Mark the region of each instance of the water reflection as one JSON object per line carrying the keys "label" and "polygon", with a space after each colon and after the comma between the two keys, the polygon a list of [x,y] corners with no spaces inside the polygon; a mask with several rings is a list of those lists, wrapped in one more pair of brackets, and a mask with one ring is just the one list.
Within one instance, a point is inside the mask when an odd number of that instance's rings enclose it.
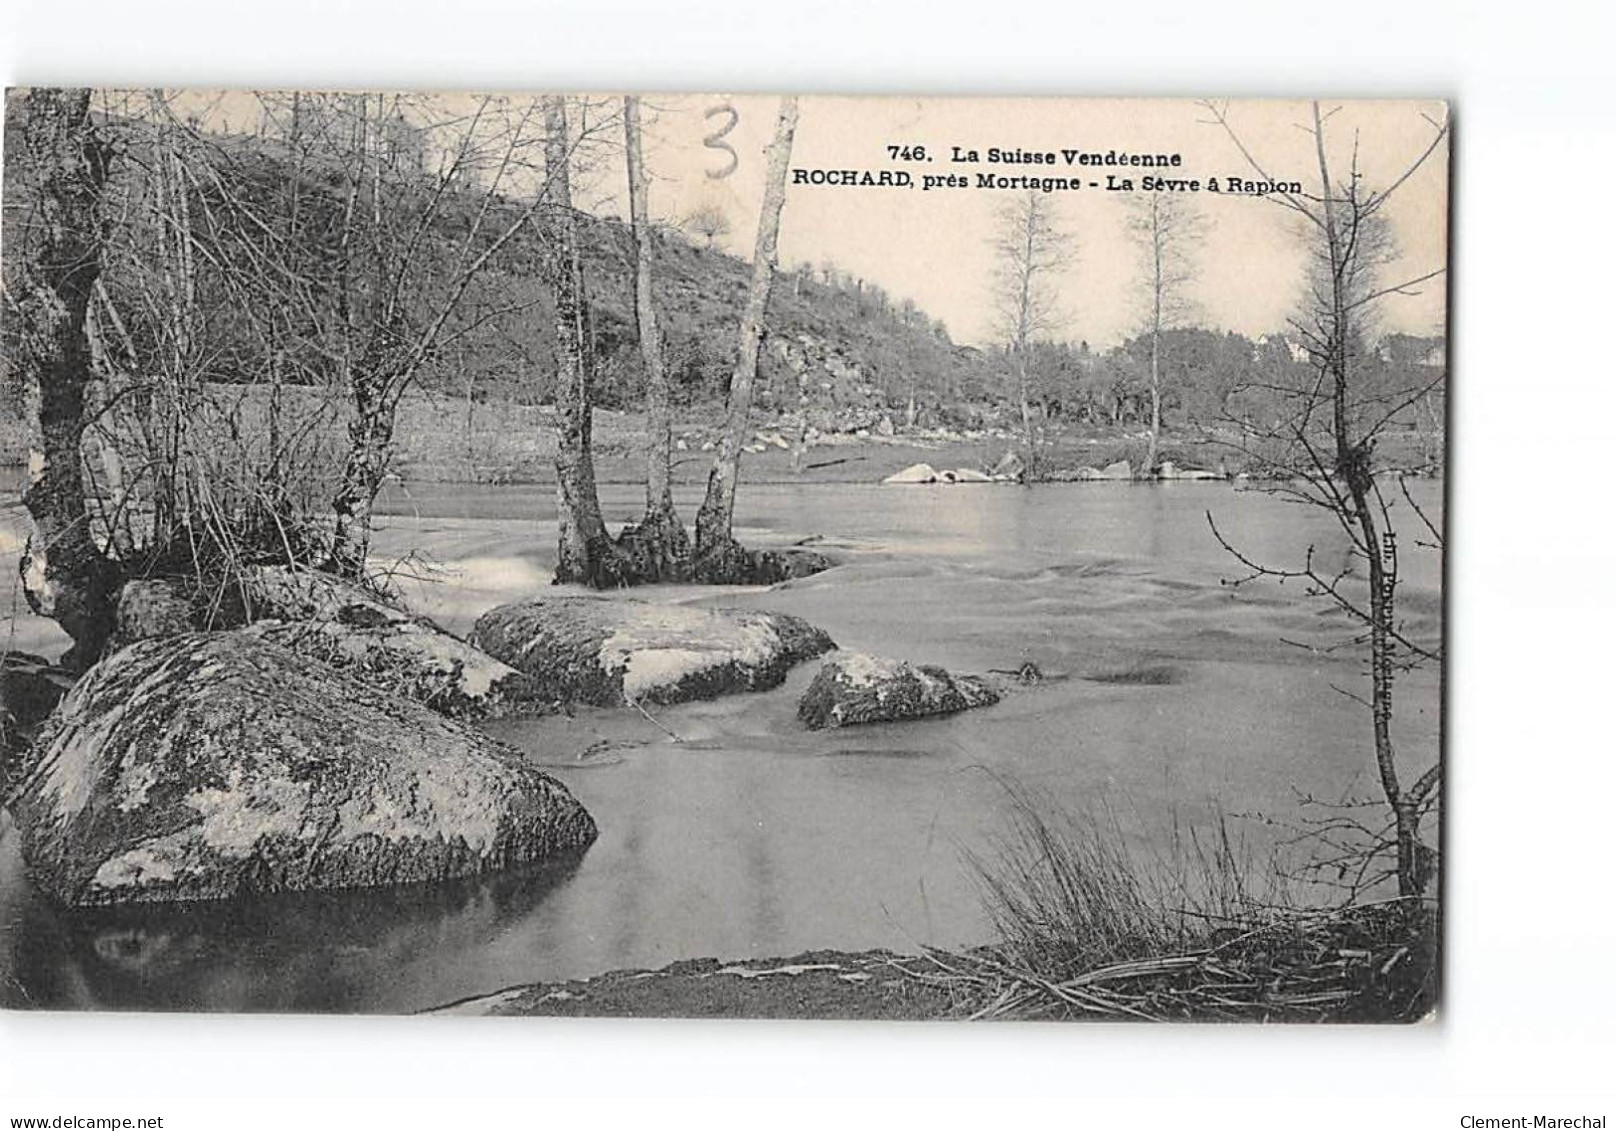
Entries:
{"label": "water reflection", "polygon": [[576,858],[475,880],[368,891],[303,893],[191,905],[138,905],[101,909],[67,909],[54,906],[29,888],[18,872],[14,835],[6,835],[4,870],[8,898],[22,904],[9,908],[4,1005],[14,1008],[340,1012],[402,1010],[437,1001],[455,980],[447,969],[503,935],[525,932],[577,870]]}
{"label": "water reflection", "polygon": [[[602,835],[583,858],[555,868],[448,886],[268,899],[241,904],[87,913],[59,912],[32,894],[0,817],[0,993],[7,1004],[62,1008],[400,1011],[418,1009],[526,981],[559,980],[690,957],[763,958],[823,947],[908,949],[980,943],[990,930],[959,854],[996,828],[1004,795],[986,769],[1048,792],[1077,811],[1107,798],[1151,828],[1212,803],[1243,812],[1291,815],[1297,788],[1319,796],[1372,790],[1369,721],[1361,706],[1334,690],[1364,678],[1358,656],[1323,650],[1351,629],[1292,586],[1222,584],[1242,572],[1210,534],[1207,510],[1229,540],[1263,562],[1340,561],[1347,541],[1328,514],[1222,484],[1008,488],[756,487],[741,492],[738,519],[749,542],[774,545],[813,533],[856,550],[842,568],[771,591],[679,589],[677,599],[778,609],[823,626],[841,645],[977,672],[1034,662],[1053,678],[955,718],[814,734],[799,726],[794,707],[814,668],[801,666],[779,691],[658,710],[658,719],[685,739],[675,744],[635,712],[592,711],[487,726],[562,780],[596,817]],[[550,494],[537,488],[419,488],[381,524],[376,551],[385,558],[418,548],[451,568],[442,581],[422,583],[421,606],[460,629],[491,605],[541,590],[554,561],[554,525],[534,527],[534,512],[554,513]],[[1438,738],[1438,673],[1430,669],[1399,681],[1398,747],[1415,763],[1433,755]],[[1440,556],[1411,547],[1403,563],[1405,631],[1430,638],[1441,631]],[[644,503],[637,488],[606,488],[612,519],[631,518]],[[1440,522],[1440,484],[1411,484],[1421,505]]]}

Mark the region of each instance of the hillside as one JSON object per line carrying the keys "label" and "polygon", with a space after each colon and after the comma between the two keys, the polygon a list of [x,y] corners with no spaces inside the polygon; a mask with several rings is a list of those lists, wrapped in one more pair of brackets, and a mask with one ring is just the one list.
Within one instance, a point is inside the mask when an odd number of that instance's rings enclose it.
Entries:
{"label": "hillside", "polygon": [[[209,173],[193,179],[184,204],[198,255],[195,305],[183,330],[190,352],[185,373],[165,372],[178,331],[166,293],[160,161],[162,142],[138,122],[107,123],[119,141],[108,206],[124,217],[106,256],[102,356],[157,381],[179,377],[195,385],[285,384],[335,388],[342,329],[338,280],[344,267],[337,234],[353,172],[349,155],[250,136],[189,135],[187,159]],[[826,433],[940,427],[964,430],[1019,428],[1002,352],[960,346],[926,312],[828,264],[782,272],[772,293],[755,407],[764,421],[806,402],[809,424]],[[554,399],[553,324],[539,224],[530,219],[468,287],[439,348],[417,376],[417,392],[441,403],[543,405]],[[749,271],[748,262],[666,227],[653,237],[653,279],[676,403],[692,418],[710,417],[727,391]],[[1170,428],[1276,418],[1276,390],[1306,380],[1306,360],[1279,335],[1259,341],[1205,330],[1178,330],[1164,341],[1164,420]],[[1046,427],[1113,430],[1137,427],[1146,417],[1146,352],[1137,339],[1100,353],[1083,344],[1039,344],[1030,359],[1030,399]],[[580,214],[580,241],[596,359],[595,400],[601,409],[633,412],[642,406],[644,382],[632,309],[632,240],[623,221]],[[423,326],[450,285],[445,278],[464,249],[529,210],[527,201],[495,197],[487,227],[476,236],[481,194],[468,186],[441,195],[421,172],[400,171],[386,198],[388,223],[403,229],[425,216],[399,318]],[[1438,339],[1408,339],[1371,360],[1369,378],[1395,403],[1398,391],[1429,385]],[[1439,390],[1399,410],[1408,425],[1435,431],[1444,413]],[[0,426],[0,459],[19,463],[24,440],[19,429]],[[11,193],[6,200],[8,246],[28,203]],[[296,295],[275,292],[270,261],[300,282]],[[8,365],[0,382],[0,404],[19,405]]]}

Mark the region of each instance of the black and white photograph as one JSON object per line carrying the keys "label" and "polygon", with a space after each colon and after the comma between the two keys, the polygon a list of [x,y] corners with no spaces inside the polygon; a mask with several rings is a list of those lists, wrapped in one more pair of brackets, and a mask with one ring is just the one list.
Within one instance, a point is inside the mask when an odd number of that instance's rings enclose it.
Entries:
{"label": "black and white photograph", "polygon": [[1444,100],[533,94],[34,86],[6,93],[0,563],[5,818],[0,821],[0,1002],[12,1010],[1007,1021],[1428,1023],[1441,1011],[1450,109]]}

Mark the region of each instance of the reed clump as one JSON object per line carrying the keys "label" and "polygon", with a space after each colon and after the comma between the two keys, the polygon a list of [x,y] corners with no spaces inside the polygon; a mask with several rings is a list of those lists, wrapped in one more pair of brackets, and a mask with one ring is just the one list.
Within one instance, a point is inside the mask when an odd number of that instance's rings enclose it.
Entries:
{"label": "reed clump", "polygon": [[1399,1022],[1429,1015],[1436,1001],[1440,921],[1432,901],[1393,897],[1341,904],[1305,905],[1284,863],[1249,851],[1220,816],[1206,833],[1175,822],[1164,851],[1140,847],[1109,807],[1078,814],[1019,784],[1006,782],[1009,813],[1005,829],[985,849],[965,855],[999,941],[961,954],[934,950],[902,967],[908,975],[949,989],[960,1017],[1013,1019],[1215,1020]]}

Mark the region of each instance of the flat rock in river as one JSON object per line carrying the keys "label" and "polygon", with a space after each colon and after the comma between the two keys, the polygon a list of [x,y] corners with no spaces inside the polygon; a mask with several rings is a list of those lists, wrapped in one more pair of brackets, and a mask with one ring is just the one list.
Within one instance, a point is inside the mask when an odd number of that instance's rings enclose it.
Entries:
{"label": "flat rock in river", "polygon": [[892,474],[883,479],[883,484],[903,485],[908,484],[930,484],[938,481],[938,474],[932,466],[922,462],[910,466]]}
{"label": "flat rock in river", "polygon": [[758,611],[673,605],[575,595],[555,594],[492,609],[475,623],[469,643],[534,678],[545,694],[559,701],[615,706],[629,702],[674,703],[740,691],[766,690],[782,683],[790,666],[835,648],[828,634],[797,617]]}
{"label": "flat rock in river", "polygon": [[320,662],[240,632],[186,635],[140,642],[101,661],[71,691],[37,738],[38,756],[12,803],[30,876],[51,897],[67,905],[219,899],[270,891],[385,886],[481,874],[581,850],[597,835],[593,819],[564,787],[496,740],[346,677]]}
{"label": "flat rock in river", "polygon": [[898,721],[955,712],[999,702],[999,695],[982,677],[951,674],[943,668],[857,653],[840,653],[827,659],[799,702],[798,716],[811,730],[868,723]]}

